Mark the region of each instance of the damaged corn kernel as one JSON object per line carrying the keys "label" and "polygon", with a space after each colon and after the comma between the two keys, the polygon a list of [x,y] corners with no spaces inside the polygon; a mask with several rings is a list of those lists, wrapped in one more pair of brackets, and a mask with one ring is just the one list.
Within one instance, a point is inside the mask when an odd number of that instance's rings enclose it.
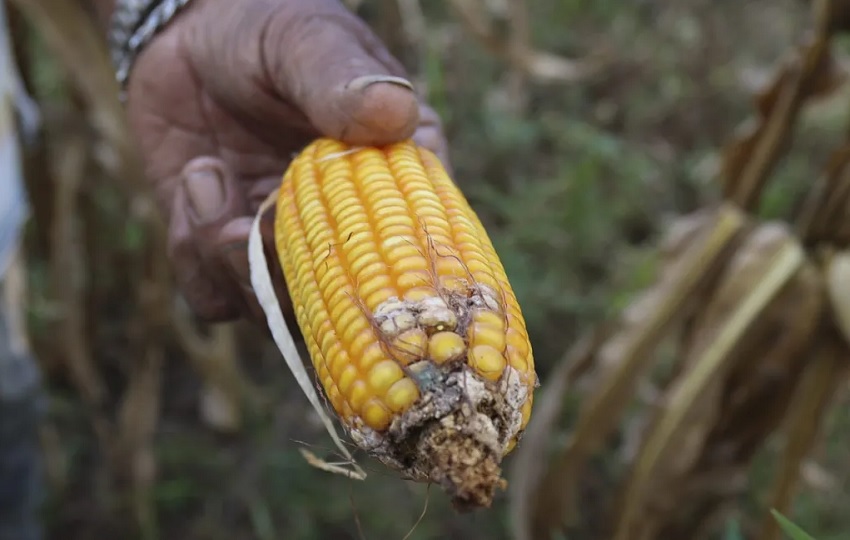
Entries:
{"label": "damaged corn kernel", "polygon": [[531,348],[519,305],[485,229],[435,155],[409,141],[381,148],[351,148],[333,140],[321,139],[311,144],[293,161],[286,173],[278,196],[275,241],[298,323],[324,392],[355,443],[410,478],[441,483],[462,507],[488,505],[501,481],[499,462],[521,437],[530,416],[533,390],[537,383]]}

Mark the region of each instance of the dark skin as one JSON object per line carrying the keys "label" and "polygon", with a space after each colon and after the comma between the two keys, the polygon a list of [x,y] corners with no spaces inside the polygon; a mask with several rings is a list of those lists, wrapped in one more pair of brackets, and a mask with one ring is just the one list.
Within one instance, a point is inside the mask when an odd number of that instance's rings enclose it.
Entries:
{"label": "dark skin", "polygon": [[[139,55],[129,76],[126,110],[152,184],[169,223],[169,256],[180,288],[193,311],[206,321],[225,321],[243,317],[264,321],[250,285],[247,257],[247,236],[259,205],[277,186],[292,156],[317,136],[330,136],[355,145],[381,145],[411,138],[439,154],[448,167],[445,142],[438,116],[411,89],[402,66],[362,21],[336,0],[193,0]],[[272,238],[273,211],[269,211],[262,224],[268,258],[275,260]],[[90,0],[103,23],[108,20],[115,0]],[[271,264],[273,277],[280,297],[286,306],[288,299],[278,265]]]}

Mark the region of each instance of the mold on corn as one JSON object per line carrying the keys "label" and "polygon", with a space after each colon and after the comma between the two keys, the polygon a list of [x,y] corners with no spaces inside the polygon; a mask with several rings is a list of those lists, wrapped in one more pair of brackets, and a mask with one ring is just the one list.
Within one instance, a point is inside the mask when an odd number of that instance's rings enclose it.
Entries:
{"label": "mold on corn", "polygon": [[502,482],[499,464],[521,436],[529,419],[536,379],[532,352],[520,307],[484,227],[434,154],[409,140],[382,148],[352,148],[331,139],[315,140],[294,159],[284,177],[278,196],[275,241],[297,320],[325,395],[355,443],[409,478],[440,483],[461,507],[487,506]]}

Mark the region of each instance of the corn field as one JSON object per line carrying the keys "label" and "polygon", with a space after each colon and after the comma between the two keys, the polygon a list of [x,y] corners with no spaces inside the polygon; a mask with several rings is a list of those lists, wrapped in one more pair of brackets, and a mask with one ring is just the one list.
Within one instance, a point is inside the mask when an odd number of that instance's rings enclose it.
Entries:
{"label": "corn field", "polygon": [[540,382],[527,432],[504,464],[508,488],[487,508],[459,514],[439,489],[404,481],[376,461],[354,453],[369,474],[364,481],[326,473],[305,462],[303,450],[330,462],[339,457],[266,333],[243,322],[206,326],[195,321],[176,293],[167,261],[164,224],[154,205],[123,118],[106,52],[83,8],[63,0],[9,0],[16,51],[27,85],[42,109],[43,129],[26,147],[25,162],[34,215],[27,233],[29,319],[32,339],[51,391],[50,416],[42,434],[51,494],[46,514],[54,538],[232,539],[437,538],[543,540],[786,539],[773,511],[784,514],[820,540],[850,538],[850,417],[847,413],[850,348],[850,223],[846,218],[850,188],[850,98],[845,36],[850,29],[850,3],[843,0],[709,1],[615,3],[586,1],[382,0],[350,2],[397,54],[446,122],[455,178],[492,236],[526,316]]}

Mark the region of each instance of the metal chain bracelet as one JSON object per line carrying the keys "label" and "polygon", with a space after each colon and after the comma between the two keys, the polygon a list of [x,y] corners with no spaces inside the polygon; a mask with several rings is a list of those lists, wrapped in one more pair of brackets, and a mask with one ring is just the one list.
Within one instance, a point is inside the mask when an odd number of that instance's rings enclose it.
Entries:
{"label": "metal chain bracelet", "polygon": [[173,19],[177,12],[188,4],[191,0],[117,0],[111,20],[108,36],[109,50],[116,73],[116,77],[121,90],[121,98],[123,102],[125,88],[133,62],[146,44]]}

